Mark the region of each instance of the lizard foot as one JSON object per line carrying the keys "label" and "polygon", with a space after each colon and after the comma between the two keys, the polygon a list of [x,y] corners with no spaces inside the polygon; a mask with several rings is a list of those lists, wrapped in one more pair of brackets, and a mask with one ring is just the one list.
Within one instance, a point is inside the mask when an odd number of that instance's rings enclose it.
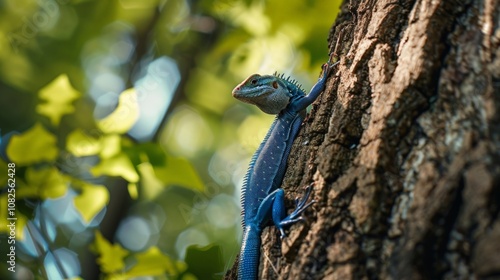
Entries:
{"label": "lizard foot", "polygon": [[330,74],[334,67],[340,63],[340,60],[334,63],[333,63],[329,61],[329,62],[323,64],[322,67],[323,73],[323,77],[325,78]]}
{"label": "lizard foot", "polygon": [[280,236],[282,239],[286,237],[286,235],[284,231],[284,226],[288,226],[300,221],[304,221],[304,218],[300,216],[309,206],[316,202],[317,201],[313,200],[308,203],[307,202],[313,188],[314,184],[314,182],[307,187],[306,188],[306,192],[302,199],[298,198],[295,199],[295,203],[296,207],[294,211],[280,222],[278,228],[280,231]]}

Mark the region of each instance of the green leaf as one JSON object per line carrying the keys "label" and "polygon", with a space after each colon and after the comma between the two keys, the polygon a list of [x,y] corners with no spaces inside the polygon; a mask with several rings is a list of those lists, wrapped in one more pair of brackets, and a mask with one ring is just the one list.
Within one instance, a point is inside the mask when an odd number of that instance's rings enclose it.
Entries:
{"label": "green leaf", "polygon": [[20,197],[39,197],[43,199],[53,198],[57,198],[63,196],[66,192],[68,187],[69,179],[65,175],[61,174],[57,168],[52,166],[40,169],[36,169],[32,167],[28,168],[25,175],[26,181],[26,185],[16,191],[16,194]]}
{"label": "green leaf", "polygon": [[26,224],[27,224],[29,219],[25,216],[21,214],[18,214],[16,218],[17,218],[16,223],[16,238],[20,240],[24,240],[25,236],[24,233],[25,233],[24,229]]}
{"label": "green leaf", "polygon": [[146,251],[142,253],[137,253],[135,257],[138,263],[125,273],[130,277],[147,276],[161,275],[166,274],[172,276],[178,275],[178,269],[176,265],[172,259],[165,255],[156,247],[152,247]]}
{"label": "green leaf", "polygon": [[68,135],[66,142],[66,149],[74,155],[77,156],[86,156],[95,155],[99,153],[101,149],[101,143],[100,139],[91,136],[85,133],[80,129],[76,129]]}
{"label": "green leaf", "polygon": [[81,186],[81,192],[78,196],[74,197],[74,203],[77,210],[79,211],[83,218],[87,223],[91,221],[107,204],[109,200],[109,193],[105,186],[99,185],[95,185],[85,184]]}
{"label": "green leaf", "polygon": [[172,185],[181,186],[199,191],[204,191],[204,185],[197,173],[189,161],[183,158],[167,157],[166,165],[162,166],[155,166],[154,169],[156,175],[158,179],[168,186]]}
{"label": "green leaf", "polygon": [[195,280],[199,279],[197,277],[190,273],[185,273],[183,274],[181,279],[184,280]]}
{"label": "green leaf", "polygon": [[137,184],[133,183],[129,183],[127,188],[130,196],[133,199],[137,199],[138,197],[138,188]]}
{"label": "green leaf", "polygon": [[59,125],[60,120],[63,115],[73,113],[74,111],[74,107],[71,103],[79,97],[80,93],[72,87],[66,74],[62,74],[55,79],[49,84],[39,91],[39,99],[45,101],[37,106],[36,110],[39,114],[47,116],[55,126]]}
{"label": "green leaf", "polygon": [[216,274],[221,274],[224,270],[224,264],[223,260],[222,253],[220,246],[214,244],[202,247],[195,245],[190,246],[187,248],[185,260],[188,265],[188,272],[193,274],[200,279],[214,279]]}
{"label": "green leaf", "polygon": [[101,145],[102,149],[99,154],[101,158],[108,158],[118,154],[121,150],[121,139],[120,135],[116,134],[108,134],[110,135],[105,135],[101,140]]}
{"label": "green leaf", "polygon": [[135,144],[130,147],[124,147],[123,149],[131,159],[136,165],[146,161],[150,162],[153,166],[164,165],[166,161],[166,156],[165,152],[158,143],[147,142],[145,143]]}
{"label": "green leaf", "polygon": [[129,158],[123,153],[120,153],[112,157],[101,159],[101,162],[97,165],[91,168],[91,173],[95,176],[107,175],[108,176],[119,176],[123,178],[129,182],[134,183],[138,182],[139,176],[136,171]]}
{"label": "green leaf", "polygon": [[99,255],[97,262],[100,266],[101,271],[107,273],[111,273],[115,272],[120,271],[125,268],[124,258],[130,253],[124,249],[118,244],[112,244],[102,236],[100,232],[96,230],[94,243],[92,245],[91,249]]}
{"label": "green leaf", "polygon": [[21,134],[17,135],[13,135],[7,148],[7,154],[10,159],[18,165],[28,165],[44,161],[54,161],[58,155],[58,149],[56,145],[57,140],[55,136],[46,130],[40,123],[36,123],[33,127]]}
{"label": "green leaf", "polygon": [[[17,211],[15,215],[16,219],[16,239],[23,240],[24,238],[24,226],[25,226],[27,222],[27,218],[22,214],[18,211]],[[6,219],[11,217],[12,216],[8,216],[9,212],[10,211],[0,211],[0,234],[10,235],[10,230],[8,226],[9,220]],[[5,193],[2,195],[0,195],[0,209],[8,209],[8,195],[9,194]]]}
{"label": "green leaf", "polygon": [[138,170],[140,174],[141,186],[141,194],[144,199],[152,199],[156,197],[165,188],[165,184],[156,177],[154,169],[150,162],[143,162],[137,166]]}
{"label": "green leaf", "polygon": [[100,130],[105,133],[116,133],[121,134],[125,133],[134,125],[137,120],[139,116],[139,107],[137,101],[137,94],[136,89],[132,88],[122,92],[120,96],[117,108],[109,115],[103,119],[97,122],[97,125]]}

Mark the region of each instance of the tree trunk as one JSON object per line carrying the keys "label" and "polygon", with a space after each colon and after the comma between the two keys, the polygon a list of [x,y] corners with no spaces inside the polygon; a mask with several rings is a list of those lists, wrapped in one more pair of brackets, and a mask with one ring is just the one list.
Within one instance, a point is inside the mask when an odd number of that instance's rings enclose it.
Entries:
{"label": "tree trunk", "polygon": [[281,242],[275,228],[269,226],[263,235],[262,278],[305,279],[419,279],[500,277],[500,124],[500,8],[495,0],[457,1],[353,1],[345,3],[329,38],[330,52],[342,60],[335,75],[331,76],[328,86],[296,140],[283,186],[286,190],[295,189],[290,199],[302,191],[295,186],[305,186],[313,180],[316,184],[314,198],[318,201],[307,213],[306,224],[292,227],[289,238]]}
{"label": "tree trunk", "polygon": [[273,227],[266,228],[262,237],[261,279],[439,279],[500,278],[500,94],[500,4],[495,0],[452,1],[448,0],[400,1],[353,0],[344,3],[329,37],[330,54],[341,61],[335,73],[331,75],[325,91],[316,103],[294,144],[283,184],[293,209],[293,198],[303,192],[301,187],[315,181],[313,198],[317,201],[305,214],[306,222],[291,227],[288,238],[280,242],[278,231]]}

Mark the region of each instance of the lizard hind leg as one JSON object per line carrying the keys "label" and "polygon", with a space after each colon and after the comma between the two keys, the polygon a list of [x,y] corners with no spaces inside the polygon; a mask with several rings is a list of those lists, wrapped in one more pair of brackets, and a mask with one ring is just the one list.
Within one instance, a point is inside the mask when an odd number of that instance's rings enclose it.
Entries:
{"label": "lizard hind leg", "polygon": [[272,216],[275,226],[279,229],[281,238],[287,237],[285,233],[284,228],[289,226],[297,222],[305,220],[300,215],[311,205],[316,202],[313,200],[308,203],[307,202],[311,192],[313,183],[306,188],[306,192],[302,199],[297,198],[295,201],[296,207],[294,211],[286,217],[286,210],[284,204],[284,192],[282,189],[278,189],[274,200],[272,212]]}

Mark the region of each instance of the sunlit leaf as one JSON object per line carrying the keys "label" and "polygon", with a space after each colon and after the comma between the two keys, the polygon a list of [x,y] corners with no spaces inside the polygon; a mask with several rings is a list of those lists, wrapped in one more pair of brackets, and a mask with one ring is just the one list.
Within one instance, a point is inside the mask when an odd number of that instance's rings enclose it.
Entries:
{"label": "sunlit leaf", "polygon": [[142,253],[137,253],[135,257],[138,263],[132,267],[126,274],[131,277],[144,276],[150,276],[167,274],[170,275],[175,275],[177,271],[175,264],[169,257],[165,255],[156,247],[151,247],[150,249]]}
{"label": "sunlit leaf", "polygon": [[[10,221],[6,218],[13,218],[9,214],[10,210],[8,210],[8,195],[9,194],[5,193],[0,196],[0,209],[6,209],[6,211],[0,211],[0,233],[10,235],[10,230],[7,226]],[[22,240],[24,237],[24,233],[23,229],[27,221],[26,217],[19,212],[15,212],[16,224],[16,228],[15,235],[16,239]]]}
{"label": "sunlit leaf", "polygon": [[0,158],[4,161],[9,162],[11,161],[8,157],[6,153],[8,144],[9,144],[11,138],[15,135],[19,135],[20,133],[16,131],[12,131],[4,135],[1,134],[1,128],[0,130]]}
{"label": "sunlit leaf", "polygon": [[167,186],[173,185],[185,187],[200,191],[204,191],[204,185],[199,176],[193,167],[188,160],[181,158],[172,157],[168,157],[167,161],[165,166],[155,166],[154,169],[157,178],[163,182]]}
{"label": "sunlit leaf", "polygon": [[137,184],[133,183],[129,183],[128,186],[128,190],[129,194],[132,199],[137,199],[138,197],[138,189]]}
{"label": "sunlit leaf", "polygon": [[138,182],[139,176],[133,166],[129,158],[125,154],[121,153],[117,155],[110,158],[103,158],[99,164],[91,168],[91,173],[95,176],[107,175],[108,176],[119,176],[132,183]]}
{"label": "sunlit leaf", "polygon": [[61,174],[57,168],[50,166],[42,169],[38,169],[31,167],[26,170],[25,179],[26,177],[26,186],[17,189],[16,194],[20,197],[39,197],[43,199],[52,198],[57,198],[62,196],[66,193],[68,186],[69,179],[65,175]]}
{"label": "sunlit leaf", "polygon": [[51,161],[55,160],[58,154],[58,150],[56,144],[57,138],[45,129],[40,123],[36,123],[33,127],[21,134],[17,135],[13,135],[7,148],[7,156],[18,165],[27,165],[44,161]]}
{"label": "sunlit leaf", "polygon": [[25,235],[23,234],[25,233],[24,228],[28,221],[28,218],[25,216],[19,213],[17,213],[16,219],[17,217],[16,224],[16,238],[20,240],[24,240]]}
{"label": "sunlit leaf", "polygon": [[80,93],[72,87],[66,74],[62,74],[55,79],[49,84],[39,91],[39,98],[45,102],[38,105],[36,109],[37,112],[48,117],[54,125],[58,125],[62,116],[66,114],[74,113],[74,107],[71,103],[80,96]]}
{"label": "sunlit leaf", "polygon": [[100,139],[90,136],[80,129],[76,129],[68,135],[66,142],[66,149],[74,155],[77,156],[88,156],[97,154],[101,149],[101,143]]}
{"label": "sunlit leaf", "polygon": [[121,270],[125,267],[124,258],[130,253],[124,249],[118,244],[112,244],[102,236],[100,232],[96,230],[95,240],[92,246],[93,251],[99,255],[97,261],[100,266],[101,270],[106,273],[112,273]]}
{"label": "sunlit leaf", "polygon": [[186,273],[182,275],[182,280],[195,280],[200,279],[198,278],[192,274],[190,273]]}
{"label": "sunlit leaf", "polygon": [[121,140],[120,135],[116,134],[109,134],[102,137],[101,142],[102,149],[99,154],[101,158],[108,158],[115,155],[119,153],[121,149]]}
{"label": "sunlit leaf", "polygon": [[81,188],[81,192],[79,195],[74,197],[74,203],[76,208],[80,213],[85,221],[88,223],[105,207],[109,200],[109,195],[108,191],[105,187],[100,185],[96,185],[84,184]]}
{"label": "sunlit leaf", "polygon": [[109,115],[103,119],[97,122],[97,125],[100,130],[105,133],[117,133],[121,134],[125,133],[134,125],[137,120],[139,116],[139,107],[137,101],[137,94],[136,89],[132,88],[122,92],[120,96],[117,108]]}
{"label": "sunlit leaf", "polygon": [[156,177],[152,164],[148,162],[144,162],[138,165],[138,169],[140,174],[141,182],[141,187],[142,185],[141,192],[145,199],[152,199],[158,195],[164,188],[165,184]]}

